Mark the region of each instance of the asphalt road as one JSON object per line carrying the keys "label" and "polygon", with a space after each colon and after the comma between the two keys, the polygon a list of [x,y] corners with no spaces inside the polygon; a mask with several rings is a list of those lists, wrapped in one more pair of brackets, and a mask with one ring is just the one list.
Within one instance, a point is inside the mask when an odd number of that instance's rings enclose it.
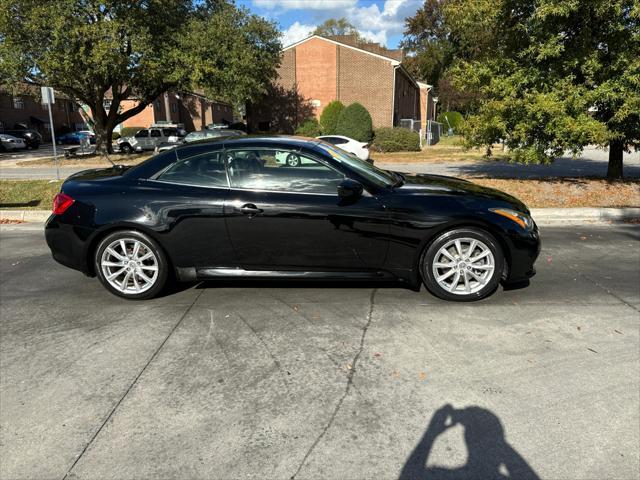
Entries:
{"label": "asphalt road", "polygon": [[354,479],[493,478],[509,473],[511,478],[584,479],[637,479],[640,471],[640,329],[640,233],[637,226],[583,227],[544,230],[538,273],[528,288],[498,292],[485,301],[470,305],[446,303],[422,292],[375,284],[200,284],[150,302],[128,302],[109,295],[97,282],[52,262],[40,232],[20,227],[0,227],[0,479],[45,479],[214,478],[296,479],[319,478]]}
{"label": "asphalt road", "polygon": [[[492,161],[470,162],[416,163],[406,164],[377,162],[376,165],[382,168],[411,173],[424,173],[453,176],[472,176],[504,178],[578,177],[585,176],[605,177],[607,171],[608,151],[592,148],[586,148],[580,158],[574,159],[568,156],[558,158],[550,165],[525,165]],[[16,159],[0,155],[0,179],[56,179],[56,169],[49,167],[15,167]],[[626,178],[640,178],[640,152],[624,153],[624,173]],[[90,167],[75,166],[60,168],[61,179],[70,175]],[[33,150],[21,153],[26,156],[33,155]]]}

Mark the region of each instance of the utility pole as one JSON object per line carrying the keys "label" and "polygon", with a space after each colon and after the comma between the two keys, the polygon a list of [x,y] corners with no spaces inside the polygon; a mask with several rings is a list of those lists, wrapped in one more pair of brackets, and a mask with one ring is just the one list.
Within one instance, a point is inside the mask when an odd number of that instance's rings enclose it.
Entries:
{"label": "utility pole", "polygon": [[56,168],[56,179],[60,181],[59,165],[57,155],[56,143],[52,113],[52,106],[55,102],[54,93],[52,87],[41,87],[42,103],[47,105],[48,107],[49,122],[53,147],[54,161]]}

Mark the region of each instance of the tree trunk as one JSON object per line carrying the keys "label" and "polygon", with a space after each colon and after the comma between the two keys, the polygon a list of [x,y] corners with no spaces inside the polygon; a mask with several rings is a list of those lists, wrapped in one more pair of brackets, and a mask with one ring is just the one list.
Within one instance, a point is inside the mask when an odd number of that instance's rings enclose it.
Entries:
{"label": "tree trunk", "polygon": [[96,152],[103,157],[109,153],[110,141],[110,135],[107,135],[107,117],[103,108],[92,108],[92,114],[94,122],[94,132],[96,136]]}
{"label": "tree trunk", "polygon": [[619,140],[615,140],[610,142],[609,147],[609,156],[607,174],[607,179],[611,180],[622,179],[623,177],[623,157],[624,145],[623,141]]}

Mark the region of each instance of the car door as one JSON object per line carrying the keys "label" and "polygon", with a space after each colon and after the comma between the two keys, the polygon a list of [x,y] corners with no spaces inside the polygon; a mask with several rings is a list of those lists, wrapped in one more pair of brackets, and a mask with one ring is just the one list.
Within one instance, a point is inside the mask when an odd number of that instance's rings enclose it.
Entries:
{"label": "car door", "polygon": [[136,143],[135,148],[138,148],[143,150],[148,148],[149,132],[147,129],[142,129],[144,130],[139,130],[134,136]]}
{"label": "car door", "polygon": [[276,155],[281,156],[286,149],[254,147],[226,151],[225,155],[231,190],[225,207],[227,228],[232,245],[241,266],[249,270],[362,271],[378,269],[383,265],[388,247],[388,217],[383,205],[377,198],[366,192],[355,201],[345,202],[337,196],[337,187],[346,177],[321,158],[295,152],[302,159],[298,166],[292,167],[278,161]]}
{"label": "car door", "polygon": [[157,128],[152,128],[154,129],[150,129],[150,134],[149,141],[146,148],[149,149],[153,149],[161,143],[163,139],[162,134],[162,130]]}

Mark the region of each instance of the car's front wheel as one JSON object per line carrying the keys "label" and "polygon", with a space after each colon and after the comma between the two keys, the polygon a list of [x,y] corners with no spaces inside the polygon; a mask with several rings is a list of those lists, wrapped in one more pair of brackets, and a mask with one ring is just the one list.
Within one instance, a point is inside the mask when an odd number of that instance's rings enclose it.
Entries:
{"label": "car's front wheel", "polygon": [[129,144],[125,143],[119,146],[120,152],[121,152],[125,154],[129,154],[133,153],[133,149]]}
{"label": "car's front wheel", "polygon": [[457,301],[472,301],[481,299],[493,293],[498,286],[504,267],[504,256],[498,243],[492,235],[480,229],[472,228],[461,228],[445,232],[433,241],[423,254],[420,267],[424,283],[428,290],[435,295],[443,299]]}
{"label": "car's front wheel", "polygon": [[95,255],[95,270],[100,281],[111,293],[129,299],[147,299],[156,296],[163,288],[167,280],[169,267],[167,259],[161,248],[148,236],[140,232],[131,230],[132,231],[118,231],[108,235],[99,243]]}

